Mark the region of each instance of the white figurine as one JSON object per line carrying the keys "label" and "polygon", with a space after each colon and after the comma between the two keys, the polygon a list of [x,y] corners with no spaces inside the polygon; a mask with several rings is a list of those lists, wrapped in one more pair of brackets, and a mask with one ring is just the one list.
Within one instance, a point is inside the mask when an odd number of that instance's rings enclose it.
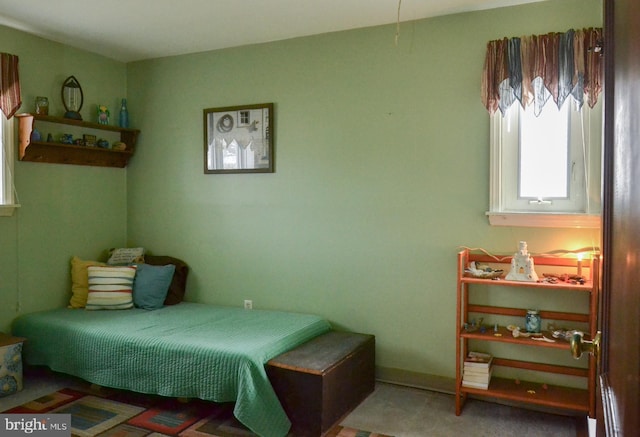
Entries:
{"label": "white figurine", "polygon": [[512,256],[511,269],[505,279],[507,280],[522,281],[537,282],[539,279],[534,269],[534,262],[527,250],[527,243],[524,241],[519,241],[519,251]]}

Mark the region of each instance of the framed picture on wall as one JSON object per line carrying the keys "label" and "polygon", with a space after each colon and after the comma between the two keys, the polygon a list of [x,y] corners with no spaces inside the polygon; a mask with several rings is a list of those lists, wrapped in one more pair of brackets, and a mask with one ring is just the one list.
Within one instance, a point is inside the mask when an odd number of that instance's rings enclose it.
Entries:
{"label": "framed picture on wall", "polygon": [[242,173],[274,173],[273,110],[273,103],[257,104],[204,109],[204,173],[209,174]]}

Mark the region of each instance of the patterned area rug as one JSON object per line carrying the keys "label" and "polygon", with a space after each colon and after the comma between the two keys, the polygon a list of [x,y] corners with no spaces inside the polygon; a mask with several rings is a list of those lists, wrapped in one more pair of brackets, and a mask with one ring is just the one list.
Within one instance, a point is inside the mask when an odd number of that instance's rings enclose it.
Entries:
{"label": "patterned area rug", "polygon": [[[232,403],[221,404],[198,400],[182,401],[175,399],[104,388],[82,391],[67,388],[6,411],[5,414],[39,414],[48,412],[72,415],[72,435],[82,437],[141,437],[145,436],[154,437],[170,436],[191,437],[230,437],[257,436],[234,418]],[[392,437],[384,435],[340,426],[337,426],[327,433],[326,437]]]}

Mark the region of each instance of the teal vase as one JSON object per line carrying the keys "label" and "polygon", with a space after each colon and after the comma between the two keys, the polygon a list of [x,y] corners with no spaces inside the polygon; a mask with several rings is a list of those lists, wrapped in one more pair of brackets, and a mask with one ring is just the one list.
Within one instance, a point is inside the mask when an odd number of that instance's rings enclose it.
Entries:
{"label": "teal vase", "polygon": [[126,99],[122,99],[122,101],[119,116],[119,126],[122,128],[128,128],[129,126],[128,112]]}
{"label": "teal vase", "polygon": [[41,136],[40,132],[36,129],[34,128],[31,133],[30,137],[30,141],[34,142],[38,142],[41,141]]}

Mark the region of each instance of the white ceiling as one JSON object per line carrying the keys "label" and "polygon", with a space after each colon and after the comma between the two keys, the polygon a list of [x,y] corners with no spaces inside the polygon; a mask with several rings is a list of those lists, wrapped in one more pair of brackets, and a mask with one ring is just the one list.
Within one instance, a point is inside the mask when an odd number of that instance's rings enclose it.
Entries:
{"label": "white ceiling", "polygon": [[218,49],[349,29],[396,23],[400,4],[400,22],[442,15],[536,2],[546,0],[100,0],[0,0],[0,24],[124,62]]}

